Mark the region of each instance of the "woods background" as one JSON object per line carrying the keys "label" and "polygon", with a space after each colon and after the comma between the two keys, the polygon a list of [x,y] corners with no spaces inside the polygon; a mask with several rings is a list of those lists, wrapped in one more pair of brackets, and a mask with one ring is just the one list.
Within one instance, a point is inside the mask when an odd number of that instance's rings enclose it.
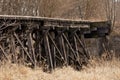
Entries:
{"label": "woods background", "polygon": [[[110,14],[110,10],[112,9],[107,10],[107,7],[113,8],[114,7],[110,7],[114,5],[111,3],[115,2],[116,6],[116,10],[118,10],[117,16],[118,20],[120,17],[119,15],[120,13],[120,1],[118,0],[119,1],[109,0],[0,0],[0,14],[3,15],[4,14],[9,15],[17,15],[34,16],[50,17],[54,17],[69,18],[86,19],[107,19],[108,14]],[[118,15],[119,17],[118,19]]]}

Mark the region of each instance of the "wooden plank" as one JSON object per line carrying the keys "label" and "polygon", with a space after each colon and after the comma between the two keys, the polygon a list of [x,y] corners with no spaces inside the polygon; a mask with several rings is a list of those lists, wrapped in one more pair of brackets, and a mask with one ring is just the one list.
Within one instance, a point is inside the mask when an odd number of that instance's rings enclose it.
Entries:
{"label": "wooden plank", "polygon": [[76,22],[74,23],[78,22],[77,23],[83,22],[87,23],[96,22],[105,22],[108,20],[88,20],[74,19],[70,19],[56,18],[45,17],[33,16],[26,16],[12,15],[0,15],[0,19],[14,19],[18,20],[16,19],[23,20],[37,20],[50,21],[55,21],[59,22],[57,21],[62,22],[74,22],[72,23]]}

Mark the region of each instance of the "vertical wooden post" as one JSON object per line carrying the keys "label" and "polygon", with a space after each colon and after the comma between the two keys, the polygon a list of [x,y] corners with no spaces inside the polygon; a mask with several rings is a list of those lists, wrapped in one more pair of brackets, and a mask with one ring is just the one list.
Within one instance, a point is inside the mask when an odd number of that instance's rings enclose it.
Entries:
{"label": "vertical wooden post", "polygon": [[103,38],[99,38],[98,41],[98,53],[100,58],[102,54],[103,54],[104,50],[103,46],[104,40]]}
{"label": "vertical wooden post", "polygon": [[[37,31],[35,32],[35,54],[36,54],[36,58],[39,59],[37,60],[38,64],[41,64],[40,62],[41,62],[41,59],[42,59],[42,48],[41,48],[41,39],[43,39],[41,37],[40,31]],[[38,61],[38,60],[40,60]]]}
{"label": "vertical wooden post", "polygon": [[[64,48],[66,51],[66,59],[68,66],[70,63],[70,58],[69,54],[70,50],[68,45],[67,42],[64,42],[65,46],[64,44],[65,48]],[[68,32],[64,33],[68,38],[68,33],[66,33]],[[62,35],[62,37],[63,37],[63,36]],[[63,39],[64,41],[64,38]]]}
{"label": "vertical wooden post", "polygon": [[47,60],[49,67],[49,68],[52,72],[53,68],[53,65],[52,56],[50,48],[50,45],[48,37],[48,31],[47,33],[45,29],[44,40],[44,45],[46,54]]}
{"label": "vertical wooden post", "polygon": [[[19,47],[20,51],[20,52],[22,55],[22,63],[25,64],[26,59],[27,61],[27,55],[26,57],[24,49],[19,46],[16,47]],[[21,41],[24,46],[27,47],[26,44],[26,40],[25,36],[26,38],[25,33],[22,32],[21,37]]]}
{"label": "vertical wooden post", "polygon": [[11,35],[11,51],[13,55],[12,54],[13,60],[13,62],[17,62],[17,60],[18,54],[17,56],[16,51],[15,40],[12,34]]}
{"label": "vertical wooden post", "polygon": [[36,67],[36,62],[35,51],[34,50],[32,37],[31,33],[29,31],[28,36],[28,44],[29,52],[31,55],[32,57],[33,55],[34,64],[35,69]]}
{"label": "vertical wooden post", "polygon": [[78,62],[79,61],[79,57],[78,48],[76,37],[74,35],[74,44],[77,57]]}
{"label": "vertical wooden post", "polygon": [[[63,58],[65,59],[64,54],[65,56],[65,50],[64,52],[63,45],[64,44],[63,41],[62,32],[59,28],[58,31],[57,31],[59,36],[58,39],[58,43],[59,49]],[[63,62],[64,61],[61,62],[60,60],[59,65],[60,66],[64,66],[62,65],[66,62],[65,61]],[[60,55],[60,57],[61,57],[61,56]]]}
{"label": "vertical wooden post", "polygon": [[64,40],[62,35],[61,37],[62,45],[64,57],[65,61],[65,65],[68,66],[67,53],[65,47],[65,45]]}
{"label": "vertical wooden post", "polygon": [[[77,59],[76,50],[75,52],[74,45],[74,38],[72,32],[72,31],[73,30],[69,29],[70,30],[68,38],[69,44],[70,47],[71,45],[70,50],[72,49],[74,52],[74,53],[70,51],[69,54],[72,59],[70,59],[70,65],[71,63],[72,67],[75,67],[75,63]],[[73,59],[75,60],[72,60]]]}
{"label": "vertical wooden post", "polygon": [[81,59],[78,48],[78,43],[76,38],[74,34],[74,41],[75,49],[77,57],[77,60],[75,64],[76,65],[76,69],[79,70],[81,69],[81,65],[83,65],[79,62],[81,62],[80,59],[81,61],[80,57]]}
{"label": "vertical wooden post", "polygon": [[[51,43],[50,47],[51,45],[51,49],[52,59],[53,65],[54,70],[56,67],[56,50],[54,46],[54,43],[53,45],[51,40],[50,44]],[[50,32],[49,36],[50,34],[52,38],[55,39],[55,34],[53,30],[52,32]]]}

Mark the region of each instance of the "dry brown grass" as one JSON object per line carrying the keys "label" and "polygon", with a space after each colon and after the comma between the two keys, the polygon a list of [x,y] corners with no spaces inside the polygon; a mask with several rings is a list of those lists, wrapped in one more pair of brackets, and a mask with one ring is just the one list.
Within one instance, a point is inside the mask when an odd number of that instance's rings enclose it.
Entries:
{"label": "dry brown grass", "polygon": [[81,71],[76,71],[70,67],[65,67],[61,69],[57,69],[52,73],[51,74],[43,72],[40,68],[38,68],[34,70],[24,66],[20,65],[13,64],[9,63],[5,64],[4,65],[0,67],[0,80],[120,80],[120,65],[119,60],[115,60],[115,59],[111,61],[99,61],[91,60],[91,64],[87,67],[86,67]]}

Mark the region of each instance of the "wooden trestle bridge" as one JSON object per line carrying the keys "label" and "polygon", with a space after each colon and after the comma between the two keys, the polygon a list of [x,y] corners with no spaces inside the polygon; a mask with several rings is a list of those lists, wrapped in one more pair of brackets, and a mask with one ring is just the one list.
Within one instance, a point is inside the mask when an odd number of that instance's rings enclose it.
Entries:
{"label": "wooden trestle bridge", "polygon": [[46,68],[47,69],[52,70],[56,68],[56,67],[60,67],[69,65],[74,67],[75,69],[79,69],[83,66],[82,65],[87,63],[90,57],[90,54],[88,53],[84,39],[86,38],[90,38],[105,37],[105,36],[110,34],[111,28],[109,21],[96,21],[80,20],[60,19],[54,18],[40,17],[24,16],[4,15],[0,15],[0,59],[1,61],[5,59],[6,60],[10,60],[14,63],[19,63],[28,64],[30,63],[32,67],[38,66],[42,66]]}

